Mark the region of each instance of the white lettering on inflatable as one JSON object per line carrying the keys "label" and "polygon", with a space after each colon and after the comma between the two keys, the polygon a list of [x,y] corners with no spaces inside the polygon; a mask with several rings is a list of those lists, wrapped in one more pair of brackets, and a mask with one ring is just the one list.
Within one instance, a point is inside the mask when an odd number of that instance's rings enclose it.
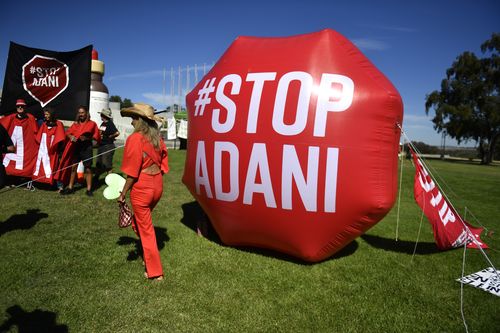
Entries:
{"label": "white lettering on inflatable", "polygon": [[[342,112],[347,110],[352,104],[354,97],[354,81],[346,76],[338,74],[322,73],[319,85],[314,85],[313,78],[310,73],[299,71],[287,72],[279,79],[273,108],[272,125],[273,129],[279,134],[288,136],[297,135],[303,132],[307,124],[310,100],[313,93],[318,94],[317,98],[314,121],[313,136],[322,137],[326,135],[327,118],[329,112]],[[213,108],[211,124],[214,131],[218,133],[228,133],[233,127],[235,122],[237,107],[234,101],[223,92],[227,84],[232,83],[230,95],[239,95],[242,84],[242,80],[239,74],[228,74],[221,79],[216,88],[216,100],[227,112],[225,122],[220,122],[221,109]],[[260,72],[256,73],[248,73],[245,82],[254,82],[250,98],[247,115],[246,133],[256,133],[260,109],[260,104],[265,83],[276,80],[277,72]],[[205,87],[199,90],[198,94],[199,98],[195,102],[195,116],[201,116],[205,107],[211,104],[210,94],[214,91],[216,78],[214,77],[206,80]],[[293,123],[285,124],[285,115],[289,88],[293,81],[298,81],[300,86],[295,108],[289,106],[288,110],[295,110],[296,114]],[[203,108],[198,112],[199,107]]]}
{"label": "white lettering on inflatable", "polygon": [[334,213],[336,210],[336,204],[337,182],[338,172],[339,148],[328,148],[327,151],[326,178],[325,176],[325,193],[324,212]]}
{"label": "white lettering on inflatable", "polygon": [[[326,147],[324,180],[319,178],[320,151],[325,152],[322,148],[315,146],[307,146],[307,157],[299,155],[294,144],[282,144],[282,162],[278,167],[280,174],[273,176],[274,181],[279,183],[273,186],[266,143],[254,143],[251,150],[246,171],[244,188],[241,196],[239,170],[246,170],[240,163],[240,150],[235,143],[224,141],[213,141],[213,173],[208,174],[205,141],[198,141],[195,162],[195,192],[200,195],[203,187],[207,197],[230,202],[242,200],[243,204],[250,205],[254,204],[254,195],[262,195],[267,207],[277,208],[276,195],[281,190],[281,208],[288,210],[293,209],[294,202],[292,195],[296,189],[305,210],[311,212],[318,211],[318,181],[324,181],[324,200],[323,204],[324,212],[335,213],[340,148]],[[302,71],[294,71],[282,74],[277,83],[271,118],[272,129],[278,134],[284,136],[298,135],[304,132],[309,121],[313,121],[311,128],[314,137],[326,137],[328,115],[332,112],[344,112],[351,107],[354,97],[354,81],[348,77],[340,74],[323,73],[315,86],[312,74]],[[277,80],[277,72],[247,73],[243,83],[241,75],[235,74],[226,74],[215,87],[216,77],[208,78],[204,87],[198,91],[198,98],[194,103],[196,108],[194,116],[203,116],[203,111],[212,101],[210,95],[214,92],[219,108],[212,108],[211,125],[213,132],[221,134],[230,132],[234,128],[238,115],[246,118],[246,129],[247,134],[257,134],[260,114],[260,106],[265,86]],[[247,112],[238,112],[241,105],[236,105],[233,96],[239,95],[242,89],[242,84],[253,84],[249,99]],[[427,183],[425,176],[421,174],[420,183],[427,192],[436,186],[432,183]],[[314,116],[309,117],[311,95],[317,94]],[[210,184],[213,179],[214,195]]]}
{"label": "white lettering on inflatable", "polygon": [[6,154],[3,160],[3,164],[6,168],[9,165],[10,161],[15,161],[15,170],[23,170],[24,158],[24,150],[23,129],[21,126],[15,126],[12,133],[11,138],[13,144],[16,148],[16,153],[10,153]]}
{"label": "white lettering on inflatable", "polygon": [[308,152],[307,176],[305,180],[296,151],[293,145],[283,145],[282,182],[282,208],[292,210],[292,184],[294,180],[303,203],[306,210],[313,212],[317,211],[318,166],[319,164],[319,147],[309,147]]}
{"label": "white lettering on inflatable", "polygon": [[[351,106],[354,96],[354,82],[348,77],[342,75],[323,73],[319,87],[314,126],[314,136],[319,137],[324,137],[326,133],[327,116],[329,112],[342,112],[346,110]],[[332,84],[340,85],[341,89],[332,88]]]}
{"label": "white lettering on inflatable", "polygon": [[[239,180],[238,176],[239,168],[239,152],[237,147],[234,143],[228,142],[215,142],[214,149],[214,179],[215,195],[216,199],[224,201],[235,201],[239,195]],[[230,160],[228,173],[223,173],[222,160],[222,155],[224,152],[228,152]],[[222,182],[223,178],[222,174],[229,174],[229,191],[224,193]]]}
{"label": "white lettering on inflatable", "polygon": [[[46,133],[42,133],[37,159],[35,167],[35,170],[33,174],[34,176],[38,176],[40,171],[40,165],[42,165],[45,176],[45,178],[49,179],[51,175],[52,172],[50,163],[50,159],[47,148],[47,135]],[[52,142],[54,138],[52,134],[51,139]]]}
{"label": "white lettering on inflatable", "polygon": [[[240,153],[236,144],[229,142],[214,141],[214,170],[213,175],[208,173],[206,158],[205,141],[198,141],[195,161],[195,187],[197,195],[201,195],[201,186],[205,187],[206,197],[213,198],[210,182],[212,175],[215,189],[215,200],[230,201],[242,200],[245,205],[253,205],[254,194],[263,194],[266,207],[277,208],[274,192],[280,190],[273,187],[266,145],[262,143],[254,143],[251,150],[246,173],[242,199],[240,195],[239,182],[239,171],[245,167],[239,165]],[[318,208],[317,200],[319,175],[320,147],[308,146],[306,171],[302,169],[295,146],[291,145],[283,145],[283,151],[281,163],[282,170],[280,175],[276,175],[277,180],[281,177],[281,208],[289,210],[293,209],[292,190],[295,184],[305,209],[311,212],[316,212]],[[339,148],[328,147],[327,149],[324,197],[324,212],[331,213],[336,212],[336,200]],[[229,189],[224,193],[222,179],[227,178],[229,174]],[[229,164],[222,165],[223,153],[229,154]],[[228,165],[229,170],[222,169]],[[260,182],[258,182],[258,174],[260,174]]]}
{"label": "white lettering on inflatable", "polygon": [[208,176],[207,163],[206,165],[205,141],[199,141],[197,147],[195,169],[195,182],[196,192],[199,196],[201,192],[201,186],[204,186],[207,196],[207,197],[211,198],[213,197]]}
{"label": "white lettering on inflatable", "polygon": [[231,94],[234,95],[239,93],[241,85],[241,77],[235,74],[231,74],[226,76],[222,79],[218,85],[216,93],[216,99],[219,104],[224,107],[227,111],[226,121],[223,123],[220,122],[220,108],[213,109],[212,118],[212,127],[215,132],[220,133],[227,133],[233,128],[235,120],[236,114],[236,106],[234,102],[224,94],[224,89],[227,83],[232,83]]}
{"label": "white lettering on inflatable", "polygon": [[254,82],[253,88],[252,90],[248,112],[247,126],[246,133],[256,133],[257,123],[260,106],[261,97],[265,81],[274,81],[276,77],[276,72],[264,72],[262,73],[249,73],[246,78],[246,82]]}
{"label": "white lettering on inflatable", "polygon": [[[264,143],[254,143],[250,157],[245,183],[243,201],[244,204],[251,205],[253,201],[253,193],[262,193],[267,207],[276,208],[276,200],[273,191],[267,155],[266,146]],[[261,183],[256,183],[257,172],[259,172],[261,180]]]}
{"label": "white lettering on inflatable", "polygon": [[[290,72],[286,74],[279,80],[274,107],[272,122],[273,129],[279,134],[288,136],[300,134],[305,128],[307,122],[307,118],[310,98],[313,84],[313,78],[309,73],[296,71],[298,72]],[[300,87],[296,109],[295,122],[289,125],[285,124],[284,119],[286,102],[287,102],[288,89],[292,81],[300,81]]]}

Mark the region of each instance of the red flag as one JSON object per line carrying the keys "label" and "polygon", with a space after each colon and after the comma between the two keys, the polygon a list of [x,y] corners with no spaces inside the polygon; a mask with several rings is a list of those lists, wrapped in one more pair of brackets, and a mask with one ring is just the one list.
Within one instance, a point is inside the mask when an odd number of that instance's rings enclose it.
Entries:
{"label": "red flag", "polygon": [[442,194],[429,174],[421,161],[412,149],[410,149],[412,154],[416,170],[414,182],[414,192],[415,200],[421,208],[431,224],[433,229],[435,241],[439,249],[444,250],[459,247],[467,242],[469,248],[476,248],[479,246],[483,248],[488,248],[488,246],[482,242],[479,237],[484,228],[474,228],[465,221],[459,215]]}
{"label": "red flag", "polygon": [[26,118],[19,119],[15,113],[2,118],[2,124],[8,132],[16,148],[16,152],[5,154],[3,161],[7,174],[12,176],[31,177],[35,163],[38,149],[38,144],[35,139],[38,128],[36,121],[33,115],[26,113]]}
{"label": "red flag", "polygon": [[57,121],[55,126],[49,128],[44,122],[38,132],[36,139],[40,146],[39,147],[38,154],[33,172],[33,179],[39,182],[53,184],[53,173],[57,170],[59,162],[57,147],[59,143],[64,141],[66,138],[62,122]]}

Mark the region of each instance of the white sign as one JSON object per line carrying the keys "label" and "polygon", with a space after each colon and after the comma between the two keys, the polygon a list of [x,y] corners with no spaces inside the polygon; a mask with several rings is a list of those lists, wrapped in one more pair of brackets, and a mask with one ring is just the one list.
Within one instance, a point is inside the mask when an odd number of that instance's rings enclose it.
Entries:
{"label": "white sign", "polygon": [[168,118],[167,121],[167,140],[173,140],[177,138],[176,131],[176,122],[174,118]]}
{"label": "white sign", "polygon": [[188,122],[185,120],[181,120],[179,126],[177,134],[178,137],[183,139],[187,139],[188,135]]}
{"label": "white sign", "polygon": [[500,296],[500,271],[496,271],[491,267],[486,268],[481,271],[477,272],[456,280],[457,281],[462,283],[471,285],[475,287],[491,293],[497,296]]}

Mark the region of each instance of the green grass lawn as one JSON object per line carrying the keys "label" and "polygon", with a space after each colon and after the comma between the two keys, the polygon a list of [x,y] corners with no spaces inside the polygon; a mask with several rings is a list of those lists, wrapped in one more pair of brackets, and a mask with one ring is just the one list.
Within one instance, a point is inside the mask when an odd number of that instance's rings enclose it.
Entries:
{"label": "green grass lawn", "polygon": [[[197,236],[194,226],[203,213],[181,181],[186,151],[170,150],[169,154],[171,171],[164,179],[165,192],[153,216],[166,277],[162,283],[145,280],[136,238],[131,229],[119,229],[117,225],[118,204],[102,197],[103,186],[96,190],[94,198],[86,197],[83,189],[70,196],[61,196],[54,191],[39,189],[34,192],[19,188],[0,194],[0,331],[39,332],[295,332],[465,332],[460,313],[460,284],[454,280],[461,276],[463,249],[441,252],[436,249],[430,225],[424,220],[416,255],[412,257],[420,223],[420,211],[413,198],[413,167],[410,161],[404,161],[398,242],[394,240],[396,232],[396,207],[379,223],[332,258],[316,264],[309,264],[268,251],[234,248]],[[500,226],[500,167],[436,161],[429,161],[432,167],[449,187],[448,195],[460,212],[467,207],[482,224],[496,232]],[[500,298],[473,287],[464,286],[464,313],[470,332],[500,332]],[[478,250],[467,250],[465,273],[470,274],[489,266]],[[482,239],[492,248],[486,252],[496,266],[500,266],[500,242],[498,232]],[[115,165],[119,165],[122,153],[120,149],[115,156]]]}

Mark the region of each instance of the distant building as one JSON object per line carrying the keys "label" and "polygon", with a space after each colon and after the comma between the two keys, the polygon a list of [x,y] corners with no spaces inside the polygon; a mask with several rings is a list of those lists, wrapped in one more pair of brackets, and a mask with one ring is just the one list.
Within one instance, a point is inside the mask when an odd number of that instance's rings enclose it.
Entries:
{"label": "distant building", "polygon": [[174,118],[174,112],[171,111],[170,108],[168,108],[164,110],[159,110],[155,111],[155,114],[158,116],[162,117],[166,119]]}
{"label": "distant building", "polygon": [[181,106],[182,105],[174,104],[172,106],[168,106],[165,111],[170,111],[172,110],[174,114],[180,112],[186,112],[186,108]]}
{"label": "distant building", "polygon": [[120,113],[120,102],[109,102],[109,107],[112,112],[112,118],[113,122],[117,128],[120,133],[118,140],[124,140],[134,131],[133,127],[131,123],[131,117],[122,117]]}

